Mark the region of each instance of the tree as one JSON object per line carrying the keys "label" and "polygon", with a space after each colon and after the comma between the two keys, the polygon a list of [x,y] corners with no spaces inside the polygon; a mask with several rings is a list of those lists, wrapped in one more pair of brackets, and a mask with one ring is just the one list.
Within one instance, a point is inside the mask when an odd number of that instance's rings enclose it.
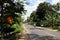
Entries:
{"label": "tree", "polygon": [[52,6],[56,11],[59,11],[60,6],[59,8],[60,3],[59,5],[59,3],[56,4]]}
{"label": "tree", "polygon": [[60,20],[59,15],[60,17],[60,14],[54,10],[53,9],[53,8],[56,9],[53,7],[54,6],[48,3],[44,2],[45,3],[40,3],[38,6],[36,11],[31,13],[30,18],[32,21],[33,23],[35,20],[36,24],[37,24],[41,25],[42,24],[46,26],[52,26],[52,27],[57,24],[57,21]]}
{"label": "tree", "polygon": [[[6,32],[9,27],[13,25],[15,22],[13,22],[13,24],[8,24],[7,19],[8,18],[12,19],[13,20],[17,19],[14,17],[18,17],[17,13],[18,14],[20,14],[21,15],[23,11],[24,13],[24,6],[22,2],[18,2],[19,1],[17,0],[17,2],[14,2],[16,0],[0,0],[0,23],[1,31],[5,31]],[[6,25],[11,25],[7,27],[3,27]],[[3,29],[7,28],[6,29],[6,30]],[[12,30],[11,28],[10,30]],[[21,17],[20,18],[21,20]],[[18,20],[19,20],[19,19],[18,18]]]}
{"label": "tree", "polygon": [[46,17],[46,13],[47,15],[49,10],[51,12],[52,11],[52,7],[51,4],[44,2],[45,3],[40,3],[38,7],[37,8],[35,15],[35,18],[37,18],[33,20],[37,20],[35,21],[39,24],[41,24],[42,21],[46,20],[45,15]]}

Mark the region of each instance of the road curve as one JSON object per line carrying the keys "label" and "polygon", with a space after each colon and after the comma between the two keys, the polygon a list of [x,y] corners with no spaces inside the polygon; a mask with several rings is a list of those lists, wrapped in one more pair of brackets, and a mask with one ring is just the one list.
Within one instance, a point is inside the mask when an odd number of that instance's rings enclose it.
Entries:
{"label": "road curve", "polygon": [[45,28],[34,27],[30,25],[26,24],[24,24],[24,27],[27,31],[26,37],[27,39],[25,40],[60,40],[60,32],[56,31],[51,30],[53,31],[49,30],[48,30]]}

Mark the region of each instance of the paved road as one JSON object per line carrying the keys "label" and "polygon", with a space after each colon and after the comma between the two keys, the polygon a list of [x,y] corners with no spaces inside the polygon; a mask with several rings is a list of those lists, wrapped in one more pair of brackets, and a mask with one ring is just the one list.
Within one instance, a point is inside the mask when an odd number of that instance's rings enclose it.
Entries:
{"label": "paved road", "polygon": [[26,33],[27,40],[60,40],[60,32],[51,30],[47,30],[46,28],[42,28],[34,27],[30,25],[26,24],[24,24],[25,29],[27,30],[27,35]]}

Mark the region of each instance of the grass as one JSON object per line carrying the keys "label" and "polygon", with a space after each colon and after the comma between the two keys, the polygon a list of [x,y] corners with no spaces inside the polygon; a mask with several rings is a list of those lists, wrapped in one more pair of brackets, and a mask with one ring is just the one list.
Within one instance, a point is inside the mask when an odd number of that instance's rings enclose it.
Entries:
{"label": "grass", "polygon": [[[47,27],[47,26],[43,28],[47,28],[51,29],[60,31],[60,26],[56,26],[52,27],[53,26]],[[41,27],[41,26],[40,25],[40,27]]]}

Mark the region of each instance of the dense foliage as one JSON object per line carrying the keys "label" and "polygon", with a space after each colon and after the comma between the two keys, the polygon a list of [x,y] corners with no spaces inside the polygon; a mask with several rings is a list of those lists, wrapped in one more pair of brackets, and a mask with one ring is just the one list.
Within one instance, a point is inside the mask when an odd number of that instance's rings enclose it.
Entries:
{"label": "dense foliage", "polygon": [[16,0],[18,1],[12,0],[0,0],[0,30],[6,33],[7,32],[13,32],[11,31],[18,32],[20,29],[21,31],[21,26],[22,20],[21,16],[24,11],[24,7],[23,2]]}
{"label": "dense foliage", "polygon": [[60,18],[60,14],[57,12],[59,9],[59,5],[58,4],[54,5],[49,4],[51,3],[43,2],[45,3],[40,3],[37,8],[36,11],[33,11],[30,16],[29,21],[30,19],[29,23],[31,24],[35,24],[34,23],[39,26],[43,26],[47,27],[58,28],[57,26],[60,26],[60,20],[59,22]]}

